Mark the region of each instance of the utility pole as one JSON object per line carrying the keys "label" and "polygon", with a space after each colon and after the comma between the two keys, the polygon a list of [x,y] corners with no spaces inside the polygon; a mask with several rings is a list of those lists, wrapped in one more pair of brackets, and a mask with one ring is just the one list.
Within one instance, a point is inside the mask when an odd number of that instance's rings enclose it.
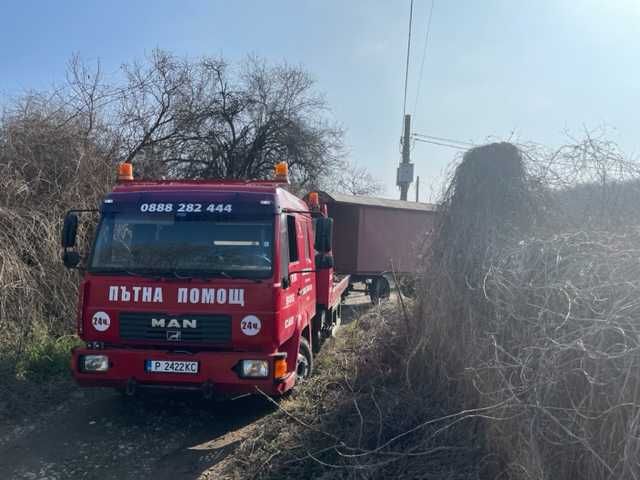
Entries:
{"label": "utility pole", "polygon": [[419,192],[420,182],[420,178],[421,177],[417,176],[416,181],[416,188],[415,192],[416,198],[416,203],[420,202],[419,201]]}
{"label": "utility pole", "polygon": [[404,127],[402,141],[402,157],[401,162],[397,170],[397,184],[400,188],[401,194],[400,199],[406,201],[407,199],[407,195],[410,184],[413,182],[414,166],[410,161],[411,116],[407,113],[404,118]]}

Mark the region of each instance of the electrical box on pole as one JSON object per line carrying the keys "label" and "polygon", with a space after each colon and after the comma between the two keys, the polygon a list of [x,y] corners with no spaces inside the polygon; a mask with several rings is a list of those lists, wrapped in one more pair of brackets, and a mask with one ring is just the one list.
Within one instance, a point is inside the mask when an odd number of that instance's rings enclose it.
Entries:
{"label": "electrical box on pole", "polygon": [[413,181],[414,171],[414,165],[410,161],[410,148],[411,116],[407,114],[404,118],[404,127],[402,141],[402,157],[401,162],[397,170],[397,186],[400,186],[401,195],[400,199],[406,201],[409,187]]}

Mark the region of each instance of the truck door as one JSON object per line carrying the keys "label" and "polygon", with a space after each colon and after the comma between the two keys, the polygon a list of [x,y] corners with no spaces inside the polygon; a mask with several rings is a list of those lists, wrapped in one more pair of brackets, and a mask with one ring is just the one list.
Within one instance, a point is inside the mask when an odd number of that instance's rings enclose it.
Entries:
{"label": "truck door", "polygon": [[298,323],[300,311],[300,303],[298,300],[298,293],[302,285],[301,273],[293,273],[302,270],[301,266],[298,236],[298,227],[295,216],[290,214],[282,214],[280,221],[280,256],[281,264],[280,268],[283,279],[282,283],[283,295],[282,314],[284,331],[290,334],[291,328]]}
{"label": "truck door", "polygon": [[301,269],[304,273],[301,274],[301,280],[300,290],[298,291],[301,307],[305,313],[308,319],[312,319],[316,313],[316,300],[315,283],[316,275],[314,271],[314,261],[312,257],[313,247],[312,241],[313,235],[311,218],[307,217],[301,216],[298,217],[300,234],[299,238],[300,250],[300,259]]}

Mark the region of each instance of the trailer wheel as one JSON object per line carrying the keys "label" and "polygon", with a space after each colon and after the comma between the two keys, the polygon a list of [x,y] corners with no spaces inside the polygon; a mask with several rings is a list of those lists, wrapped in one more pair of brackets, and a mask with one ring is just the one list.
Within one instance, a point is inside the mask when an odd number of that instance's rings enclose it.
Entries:
{"label": "trailer wheel", "polygon": [[298,357],[296,371],[298,381],[303,381],[311,375],[313,371],[313,355],[308,341],[303,337],[302,337],[300,341]]}
{"label": "trailer wheel", "polygon": [[378,277],[373,277],[368,287],[368,291],[372,304],[376,305],[388,299],[390,295],[391,289],[390,285],[387,279],[383,275]]}

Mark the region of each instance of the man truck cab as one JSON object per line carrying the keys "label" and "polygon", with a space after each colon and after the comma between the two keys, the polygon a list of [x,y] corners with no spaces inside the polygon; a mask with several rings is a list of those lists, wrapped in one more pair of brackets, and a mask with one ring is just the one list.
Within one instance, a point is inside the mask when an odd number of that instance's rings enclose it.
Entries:
{"label": "man truck cab", "polygon": [[[305,203],[286,189],[286,164],[278,164],[275,181],[134,181],[130,164],[120,164],[118,183],[98,208],[100,217],[89,258],[85,259],[79,293],[77,331],[86,346],[72,351],[71,367],[76,381],[82,386],[112,386],[130,393],[141,387],[200,389],[207,396],[232,396],[260,391],[270,395],[280,395],[293,387],[296,382],[312,373],[313,353],[338,319],[340,304],[348,285],[348,278],[335,280],[331,260],[331,221],[316,202]],[[68,212],[63,229],[64,263],[76,268],[80,261],[75,241],[80,210]]]}

